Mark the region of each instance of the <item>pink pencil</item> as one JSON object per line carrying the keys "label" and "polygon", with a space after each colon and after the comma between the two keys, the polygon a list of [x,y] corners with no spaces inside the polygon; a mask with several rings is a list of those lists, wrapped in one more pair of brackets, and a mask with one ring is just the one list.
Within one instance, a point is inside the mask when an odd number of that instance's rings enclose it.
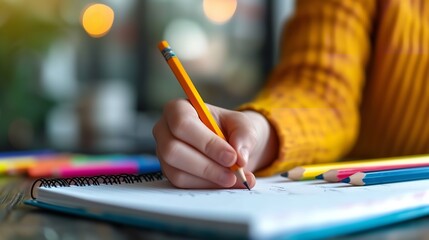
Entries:
{"label": "pink pencil", "polygon": [[102,175],[130,174],[138,174],[138,173],[155,171],[159,170],[159,162],[148,162],[126,161],[121,161],[119,162],[98,162],[90,163],[82,165],[70,166],[60,166],[52,171],[52,175],[56,177],[64,178],[75,177],[82,177]]}
{"label": "pink pencil", "polygon": [[403,164],[393,165],[371,166],[367,166],[350,168],[336,169],[332,169],[322,174],[322,176],[318,179],[322,179],[328,182],[338,182],[358,172],[382,171],[385,170],[401,169],[405,168],[422,167],[429,166],[429,162],[422,162],[420,163],[415,163]]}

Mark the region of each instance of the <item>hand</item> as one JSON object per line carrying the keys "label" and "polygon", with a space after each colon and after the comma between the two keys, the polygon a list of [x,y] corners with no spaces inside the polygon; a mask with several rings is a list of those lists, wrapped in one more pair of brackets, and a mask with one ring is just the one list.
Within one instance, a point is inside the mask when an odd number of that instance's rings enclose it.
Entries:
{"label": "hand", "polygon": [[270,163],[277,153],[276,137],[266,119],[258,113],[250,111],[242,112],[228,110],[207,104],[211,112],[218,123],[228,141],[225,141],[214,133],[202,123],[192,105],[186,100],[173,100],[166,105],[162,116],[155,126],[153,132],[157,145],[157,153],[163,172],[173,185],[182,188],[244,188],[243,184],[236,177],[229,167],[235,164],[244,167],[247,180],[250,187],[255,186],[255,177],[250,171],[263,167]]}

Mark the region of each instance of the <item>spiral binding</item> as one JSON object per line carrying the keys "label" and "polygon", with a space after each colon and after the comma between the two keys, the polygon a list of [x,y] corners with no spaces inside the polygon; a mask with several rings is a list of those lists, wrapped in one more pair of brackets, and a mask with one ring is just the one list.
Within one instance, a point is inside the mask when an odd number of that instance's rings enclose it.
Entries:
{"label": "spiral binding", "polygon": [[176,55],[174,52],[170,47],[165,47],[167,48],[164,48],[161,52],[165,59],[167,61],[173,57],[177,56]]}
{"label": "spiral binding", "polygon": [[108,175],[103,175],[87,177],[60,178],[55,178],[51,179],[43,178],[37,179],[32,185],[30,194],[32,199],[36,199],[33,193],[35,187],[40,187],[55,188],[60,187],[81,186],[88,186],[105,184],[106,185],[120,184],[124,183],[126,184],[130,184],[138,182],[150,182],[164,179],[161,172],[156,172],[154,173],[149,173],[137,175],[130,174]]}

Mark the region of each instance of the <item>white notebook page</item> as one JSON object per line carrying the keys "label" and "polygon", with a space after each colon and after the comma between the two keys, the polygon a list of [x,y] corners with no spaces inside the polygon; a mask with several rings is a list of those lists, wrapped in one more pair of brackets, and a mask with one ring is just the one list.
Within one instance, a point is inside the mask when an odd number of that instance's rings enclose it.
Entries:
{"label": "white notebook page", "polygon": [[266,236],[281,232],[323,224],[334,224],[335,222],[351,220],[376,215],[381,215],[394,211],[418,206],[429,205],[429,180],[359,187],[355,187],[344,183],[326,183],[322,181],[307,181],[293,182],[279,176],[268,178],[259,178],[255,187],[250,192],[246,189],[226,190],[187,190],[174,188],[166,181],[149,182],[130,184],[91,186],[81,187],[77,186],[56,188],[39,188],[38,201],[72,207],[83,205],[95,212],[103,212],[107,211],[122,214],[129,214],[137,216],[141,213],[163,213],[195,219],[207,219],[221,222],[243,224],[251,228],[249,234],[255,237]]}

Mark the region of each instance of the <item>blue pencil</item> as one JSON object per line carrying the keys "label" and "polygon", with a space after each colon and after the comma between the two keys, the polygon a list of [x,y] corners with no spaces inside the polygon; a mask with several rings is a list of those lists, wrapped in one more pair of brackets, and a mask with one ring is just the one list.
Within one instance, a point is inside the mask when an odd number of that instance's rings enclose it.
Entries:
{"label": "blue pencil", "polygon": [[39,156],[53,154],[55,153],[55,151],[46,149],[41,149],[43,150],[36,150],[18,151],[4,152],[0,152],[0,159],[3,158],[7,158],[24,157]]}
{"label": "blue pencil", "polygon": [[320,174],[316,176],[315,179],[322,180],[324,179],[324,175],[322,174]]}
{"label": "blue pencil", "polygon": [[419,167],[415,168],[411,168],[391,170],[380,171],[366,172],[358,172],[341,181],[343,182],[358,186],[371,185],[391,183],[409,181],[418,180],[429,179],[429,167]]}

